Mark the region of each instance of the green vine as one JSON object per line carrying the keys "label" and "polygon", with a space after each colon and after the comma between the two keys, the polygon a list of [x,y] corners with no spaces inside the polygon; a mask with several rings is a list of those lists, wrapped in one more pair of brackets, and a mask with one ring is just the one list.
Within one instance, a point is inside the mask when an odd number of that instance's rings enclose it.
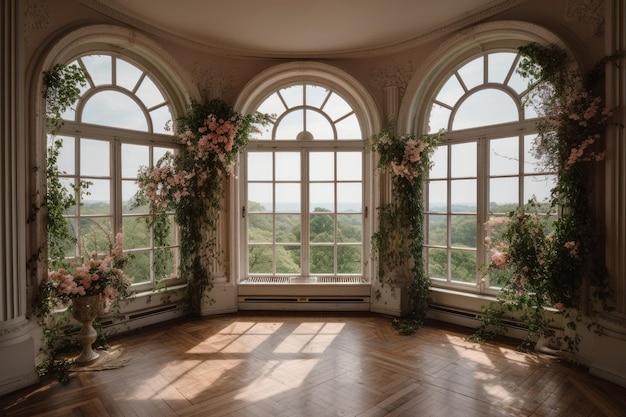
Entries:
{"label": "green vine", "polygon": [[[177,154],[168,153],[153,167],[143,167],[138,174],[139,190],[135,197],[135,207],[148,205],[156,237],[162,239],[166,238],[170,225],[166,215],[172,212],[180,231],[179,239],[181,259],[179,270],[180,277],[187,281],[188,296],[192,311],[198,311],[202,300],[211,291],[215,271],[222,257],[217,242],[217,232],[224,201],[224,187],[239,153],[243,150],[258,127],[269,120],[267,114],[241,115],[221,100],[217,99],[203,104],[191,102],[186,115],[176,120],[175,131],[181,146]],[[165,260],[158,257],[154,270],[159,270],[159,263]]]}
{"label": "green vine", "polygon": [[[419,139],[411,135],[399,137],[390,135],[389,130],[383,130],[374,137],[372,147],[379,155],[378,168],[391,174],[392,194],[392,202],[377,208],[378,230],[372,237],[373,258],[377,261],[377,277],[382,286],[407,286],[411,313],[406,317],[394,320],[393,325],[402,334],[413,334],[423,325],[430,303],[430,279],[425,273],[423,248],[424,236],[423,228],[424,216],[423,184],[431,167],[430,156],[443,137],[443,133],[424,136]],[[400,281],[404,279],[409,280],[406,284]]]}
{"label": "green vine", "polygon": [[[557,174],[556,184],[551,193],[550,208],[548,212],[534,200],[509,214],[508,218],[496,225],[491,224],[494,240],[488,245],[492,251],[492,259],[485,273],[505,273],[510,277],[498,295],[498,302],[485,310],[482,323],[472,338],[478,341],[487,340],[506,331],[501,321],[511,313],[520,315],[529,330],[521,348],[529,347],[536,336],[556,337],[555,329],[562,328],[563,334],[555,338],[560,350],[572,353],[577,352],[580,339],[577,329],[585,311],[585,283],[588,279],[592,294],[591,313],[598,302],[603,310],[609,310],[612,297],[604,265],[599,261],[597,232],[590,198],[594,171],[592,163],[603,159],[604,154],[600,146],[611,111],[601,107],[599,78],[586,76],[570,66],[567,54],[559,48],[530,44],[518,49],[522,57],[518,73],[529,80],[529,92],[526,105],[533,105],[541,118],[537,124],[538,135],[533,145],[532,153],[544,168]],[[561,317],[561,323],[556,323],[554,316]]]}
{"label": "green vine", "polygon": [[[63,215],[71,208],[77,204],[76,196],[87,192],[88,182],[64,185],[60,177],[62,173],[58,167],[59,152],[62,147],[62,139],[54,137],[63,125],[63,113],[73,106],[80,97],[80,88],[87,85],[87,75],[82,69],[74,65],[68,66],[57,64],[49,71],[43,73],[44,89],[42,93],[45,103],[45,117],[47,132],[49,136],[46,158],[46,190],[43,202],[32,204],[29,222],[33,222],[38,211],[44,208],[46,213],[47,249],[47,269],[56,269],[66,266],[65,255],[68,247],[76,243],[76,239],[68,221]],[[34,309],[43,330],[42,352],[46,358],[37,368],[39,375],[52,374],[65,383],[68,378],[68,371],[72,362],[58,358],[59,345],[64,333],[60,328],[66,324],[62,318],[51,319],[48,303],[42,302],[51,295],[43,291],[38,294]],[[37,262],[44,250],[40,247],[28,262],[30,268],[35,271]]]}

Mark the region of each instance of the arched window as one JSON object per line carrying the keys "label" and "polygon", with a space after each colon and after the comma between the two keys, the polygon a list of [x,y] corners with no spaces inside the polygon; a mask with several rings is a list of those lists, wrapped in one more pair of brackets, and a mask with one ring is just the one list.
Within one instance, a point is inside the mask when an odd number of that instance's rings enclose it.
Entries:
{"label": "arched window", "polygon": [[130,257],[125,271],[131,278],[137,289],[152,287],[157,280],[175,277],[178,259],[178,243],[175,226],[165,241],[157,241],[149,225],[146,208],[132,206],[137,186],[135,182],[140,166],[151,166],[168,151],[176,151],[167,127],[172,117],[171,101],[163,87],[138,63],[114,54],[86,52],[66,64],[81,67],[88,76],[88,82],[75,106],[63,115],[64,123],[57,137],[63,141],[58,158],[62,181],[67,184],[89,183],[88,191],[76,200],[81,202],[65,214],[79,242],[67,248],[66,256],[72,257],[87,253],[108,251],[108,242],[119,230],[124,232],[124,249]]}
{"label": "arched window", "polygon": [[547,202],[555,180],[554,173],[544,172],[531,153],[532,142],[535,136],[535,121],[537,116],[532,108],[524,105],[527,82],[517,73],[520,57],[515,49],[498,49],[473,56],[456,66],[441,83],[430,102],[429,127],[431,131],[446,130],[446,141],[436,150],[426,190],[426,223],[425,227],[428,273],[435,285],[475,291],[497,291],[506,277],[490,276],[482,277],[480,266],[489,262],[489,255],[485,249],[486,230],[484,224],[491,219],[504,216],[534,197],[541,203]]}
{"label": "arched window", "polygon": [[350,97],[323,83],[304,81],[281,86],[266,94],[255,110],[275,115],[275,121],[258,141],[250,143],[243,157],[243,181],[242,194],[244,223],[241,235],[241,279],[247,282],[325,282],[366,282],[370,279],[365,272],[368,236],[367,199],[364,195],[367,180],[364,141],[366,135]]}

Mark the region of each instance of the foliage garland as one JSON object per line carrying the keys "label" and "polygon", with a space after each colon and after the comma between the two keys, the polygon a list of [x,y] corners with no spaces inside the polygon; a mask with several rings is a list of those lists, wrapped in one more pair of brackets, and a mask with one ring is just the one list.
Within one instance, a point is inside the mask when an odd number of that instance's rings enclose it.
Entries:
{"label": "foliage garland", "polygon": [[423,184],[431,166],[430,158],[436,147],[442,141],[443,133],[423,136],[419,139],[412,135],[394,136],[385,128],[373,138],[372,149],[379,154],[378,168],[384,172],[390,172],[393,196],[391,202],[377,208],[378,222],[378,231],[372,235],[372,244],[374,257],[377,262],[377,276],[382,286],[388,285],[392,288],[400,284],[399,280],[408,275],[411,279],[407,284],[411,312],[409,316],[394,320],[393,325],[402,334],[414,334],[425,320],[430,301],[429,291],[430,281],[424,270],[423,247],[424,236],[423,232],[424,214]]}
{"label": "foliage garland", "polygon": [[528,104],[535,106],[541,118],[537,124],[538,134],[532,149],[533,154],[544,168],[557,173],[556,184],[551,192],[550,211],[546,214],[541,212],[540,205],[534,200],[514,211],[500,225],[488,224],[494,231],[495,240],[485,242],[492,251],[492,256],[486,272],[505,271],[510,277],[498,295],[498,303],[487,306],[481,326],[473,336],[472,340],[483,341],[507,331],[500,321],[507,312],[520,312],[522,320],[528,325],[528,333],[520,348],[525,349],[531,346],[536,336],[555,337],[554,320],[547,313],[550,309],[566,321],[567,332],[555,339],[557,350],[577,351],[580,340],[576,325],[582,321],[585,278],[589,278],[592,296],[606,310],[610,309],[611,292],[607,282],[606,268],[598,260],[594,215],[589,198],[592,185],[593,167],[589,163],[603,159],[604,153],[597,149],[609,119],[610,111],[601,107],[598,73],[605,60],[586,76],[578,70],[569,67],[567,54],[556,46],[545,47],[534,43],[518,48],[522,58],[518,73],[529,80]]}
{"label": "foliage garland", "polygon": [[250,135],[258,131],[259,126],[269,122],[269,116],[263,114],[241,115],[220,99],[214,99],[205,103],[191,102],[186,115],[176,120],[174,130],[181,147],[177,154],[167,153],[152,167],[142,167],[138,174],[139,189],[135,196],[135,207],[148,205],[156,236],[163,240],[170,226],[167,216],[173,212],[180,231],[180,249],[181,259],[179,270],[180,277],[187,280],[190,306],[193,311],[198,311],[202,299],[211,290],[214,271],[221,258],[218,246],[216,233],[223,206],[225,181],[232,175],[235,161],[250,140]]}

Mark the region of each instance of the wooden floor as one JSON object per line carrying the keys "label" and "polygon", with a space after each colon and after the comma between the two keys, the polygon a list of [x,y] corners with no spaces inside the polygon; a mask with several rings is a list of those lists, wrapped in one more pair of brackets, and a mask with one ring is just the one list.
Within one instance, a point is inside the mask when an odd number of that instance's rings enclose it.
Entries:
{"label": "wooden floor", "polygon": [[626,389],[591,376],[582,369],[561,363],[554,358],[518,352],[505,342],[481,345],[467,341],[468,331],[431,321],[414,336],[398,336],[386,316],[363,314],[288,313],[240,313],[225,316],[170,322],[109,340],[113,350],[130,355],[130,361],[123,368],[90,372],[75,372],[66,386],[49,377],[32,387],[0,397],[0,411],[7,416],[238,416],[306,417],[354,416],[626,416]]}

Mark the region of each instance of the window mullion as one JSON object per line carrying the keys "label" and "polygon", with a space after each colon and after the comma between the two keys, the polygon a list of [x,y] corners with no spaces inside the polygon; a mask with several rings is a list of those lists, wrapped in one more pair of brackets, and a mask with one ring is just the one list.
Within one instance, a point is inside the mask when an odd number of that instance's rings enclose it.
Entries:
{"label": "window mullion", "polygon": [[[485,229],[484,224],[489,220],[489,193],[490,171],[490,144],[489,140],[485,138],[480,138],[477,144],[478,151],[477,172],[478,179],[477,186],[477,247],[477,268],[486,261],[486,249],[483,243],[485,239]],[[482,293],[483,286],[480,285],[480,277],[477,270],[477,284]]]}
{"label": "window mullion", "polygon": [[309,191],[309,149],[302,149],[301,154],[301,228],[301,274],[304,276],[310,276],[310,238]]}

